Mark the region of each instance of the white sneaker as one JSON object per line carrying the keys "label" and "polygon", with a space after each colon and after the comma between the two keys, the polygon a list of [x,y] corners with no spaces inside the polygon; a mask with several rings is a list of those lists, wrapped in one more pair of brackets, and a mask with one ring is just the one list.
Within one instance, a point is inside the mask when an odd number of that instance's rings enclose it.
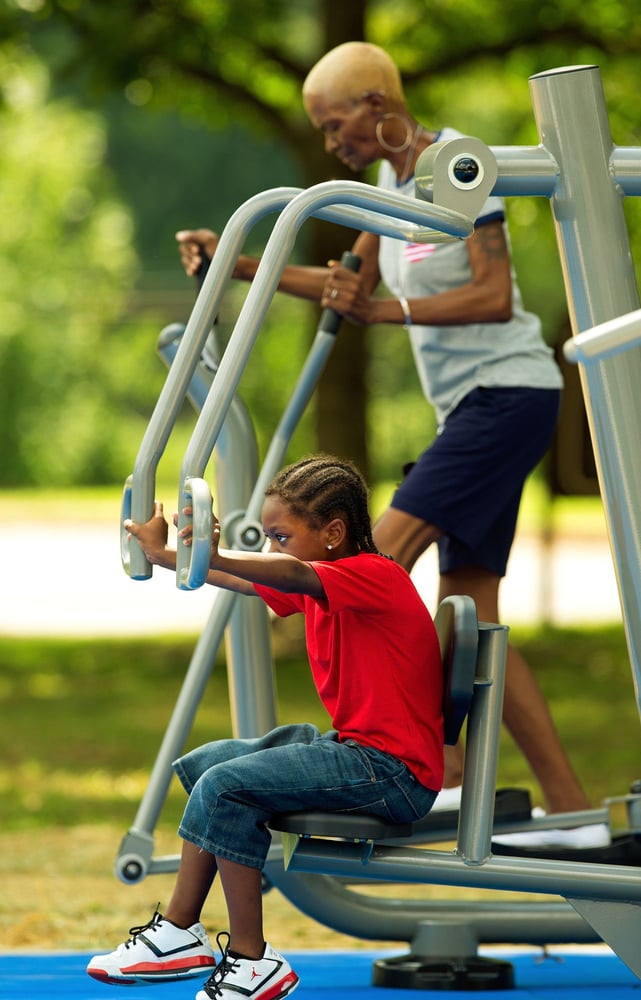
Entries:
{"label": "white sneaker", "polygon": [[451,810],[456,811],[460,810],[462,790],[462,785],[452,787],[444,788],[439,792],[430,812]]}
{"label": "white sneaker", "polygon": [[535,848],[541,850],[548,850],[561,849],[567,850],[606,847],[611,843],[609,827],[605,824],[591,824],[568,829],[546,829],[529,831],[493,836],[492,840],[497,844],[522,848]]}
{"label": "white sneaker", "polygon": [[145,985],[203,975],[216,964],[214,953],[202,923],[196,923],[186,930],[178,927],[157,911],[146,925],[130,929],[131,937],[112,953],[93,957],[87,967],[88,975],[106,984],[125,985]]}
{"label": "white sneaker", "polygon": [[[229,955],[229,935],[225,933],[217,935],[217,941],[222,953],[221,961],[204,986],[196,995],[196,1000],[238,1000],[239,996],[253,1000],[280,1000],[295,990],[299,982],[299,978],[286,960],[267,943],[262,958],[258,960],[235,958]],[[221,943],[221,937],[227,937],[227,942],[224,948]]]}

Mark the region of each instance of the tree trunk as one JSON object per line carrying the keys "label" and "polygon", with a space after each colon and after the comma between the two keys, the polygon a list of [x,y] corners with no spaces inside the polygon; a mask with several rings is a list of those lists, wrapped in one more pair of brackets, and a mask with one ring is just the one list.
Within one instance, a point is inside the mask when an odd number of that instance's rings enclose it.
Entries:
{"label": "tree trunk", "polygon": [[[343,322],[325,371],[319,384],[317,399],[317,438],[320,449],[354,461],[367,479],[369,474],[366,419],[367,403],[366,375],[367,347],[366,329]],[[323,0],[320,14],[324,38],[323,53],[348,40],[364,40],[365,0],[352,0],[348,3],[337,4],[334,0]],[[310,256],[315,263],[323,264],[330,259],[339,259],[343,251],[351,248],[358,232],[313,220],[310,224]],[[330,160],[323,150],[323,141],[320,135],[310,141],[305,161],[308,186],[329,179],[361,179],[337,160]]]}
{"label": "tree trunk", "polygon": [[[348,458],[356,463],[364,476],[368,475],[368,464],[366,422],[367,397],[365,376],[366,360],[366,330],[343,321],[336,342],[318,387],[316,418],[318,443],[321,450]],[[318,223],[312,233],[314,258],[320,261],[339,258],[343,251],[351,247],[357,232]]]}

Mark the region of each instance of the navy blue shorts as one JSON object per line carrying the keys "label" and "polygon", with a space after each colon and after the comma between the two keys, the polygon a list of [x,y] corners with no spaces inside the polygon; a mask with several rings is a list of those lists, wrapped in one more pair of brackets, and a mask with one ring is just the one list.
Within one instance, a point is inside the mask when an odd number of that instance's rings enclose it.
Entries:
{"label": "navy blue shorts", "polygon": [[500,388],[476,388],[468,394],[448,417],[442,430],[433,443],[420,457],[394,495],[392,506],[440,528],[444,535],[438,541],[440,574],[463,568],[483,568],[496,575],[504,576],[515,531],[522,490],[527,476],[541,460],[549,446],[558,415],[560,389]]}

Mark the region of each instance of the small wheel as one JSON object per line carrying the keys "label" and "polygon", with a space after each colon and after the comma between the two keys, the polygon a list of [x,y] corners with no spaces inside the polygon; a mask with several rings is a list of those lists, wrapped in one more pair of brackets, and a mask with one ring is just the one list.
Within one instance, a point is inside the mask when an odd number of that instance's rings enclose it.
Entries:
{"label": "small wheel", "polygon": [[146,874],[146,865],[143,859],[137,855],[125,855],[116,859],[115,872],[120,880],[128,884],[134,884],[143,880]]}

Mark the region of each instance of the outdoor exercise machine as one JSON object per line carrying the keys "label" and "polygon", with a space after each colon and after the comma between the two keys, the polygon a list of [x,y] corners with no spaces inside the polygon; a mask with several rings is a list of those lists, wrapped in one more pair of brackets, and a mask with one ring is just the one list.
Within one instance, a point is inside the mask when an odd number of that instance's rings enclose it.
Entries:
{"label": "outdoor exercise machine", "polygon": [[[457,139],[429,146],[417,164],[415,201],[354,182],[329,182],[305,190],[277,188],[243,204],[227,224],[185,330],[164,332],[160,351],[173,360],[123,495],[122,516],[147,521],[153,509],[156,468],[185,397],[190,395],[199,412],[180,472],[178,509],[191,503],[194,545],[178,553],[177,586],[190,591],[205,582],[211,533],[211,496],[203,475],[213,455],[223,531],[228,546],[256,551],[263,545],[259,516],[265,486],[282,463],[292,433],[314,389],[336,335],[321,323],[302,373],[259,471],[250,417],[238,401],[237,388],[299,230],[310,215],[414,243],[467,238],[487,195],[546,197],[552,208],[573,333],[565,354],[579,365],[620,598],[637,704],[641,713],[641,473],[636,453],[641,434],[641,413],[636,402],[641,381],[641,310],[622,204],[623,196],[641,195],[641,149],[613,146],[599,69],[575,65],[532,76],[530,88],[540,144],[532,147],[487,147],[477,139]],[[641,833],[641,795],[625,793],[607,801],[603,808],[538,820],[501,814],[495,794],[494,760],[500,726],[504,650],[486,650],[486,631],[480,626],[475,689],[470,703],[462,800],[452,853],[429,845],[443,840],[443,828],[369,830],[366,818],[357,832],[336,828],[334,815],[278,817],[284,840],[274,839],[264,876],[304,912],[334,928],[357,937],[413,941],[411,955],[379,972],[380,983],[451,988],[453,965],[462,966],[481,942],[546,943],[604,940],[640,978],[641,959],[636,930],[641,912],[641,869],[634,853]],[[123,840],[115,865],[118,876],[128,882],[177,868],[178,857],[153,857],[153,832],[171,780],[171,761],[182,752],[219,646],[225,635],[235,736],[254,736],[277,723],[266,613],[235,595],[220,592],[198,643],[133,825]],[[492,831],[597,823],[609,823],[614,843],[605,863],[583,850],[574,858],[548,858],[535,851],[503,857],[492,848]],[[251,228],[268,213],[278,216],[228,343],[220,358],[212,327],[237,257]],[[491,902],[403,899],[366,895],[353,887],[386,883],[461,886],[557,896],[561,901]],[[122,563],[132,579],[149,579],[152,569],[121,528]],[[443,955],[453,959],[440,978],[429,978]],[[456,987],[480,989],[480,982],[461,982]],[[503,630],[489,626],[495,644]]]}

